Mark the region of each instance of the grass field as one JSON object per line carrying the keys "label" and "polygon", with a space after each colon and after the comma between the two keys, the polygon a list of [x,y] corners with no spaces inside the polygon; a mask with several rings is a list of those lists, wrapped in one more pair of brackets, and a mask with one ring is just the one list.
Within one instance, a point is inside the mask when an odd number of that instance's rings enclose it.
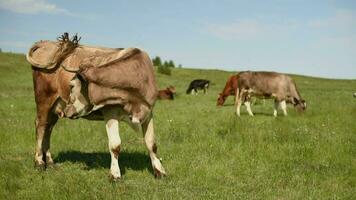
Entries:
{"label": "grass field", "polygon": [[[219,108],[215,107],[217,95],[224,86],[226,80],[233,72],[211,70],[174,69],[171,77],[157,74],[158,84],[162,89],[171,84],[175,86],[178,92],[176,101],[157,101],[154,112],[155,129],[158,145],[158,152],[168,173],[166,178],[159,180],[154,179],[148,155],[140,134],[134,132],[125,124],[121,124],[122,147],[119,162],[123,176],[122,181],[112,184],[108,178],[110,160],[104,123],[82,120],[73,120],[65,119],[58,122],[52,134],[51,152],[58,167],[44,171],[34,170],[34,157],[35,135],[34,126],[35,108],[31,70],[23,55],[6,53],[0,53],[0,60],[0,150],[0,199],[197,199],[356,199],[356,99],[351,96],[356,90],[356,80],[334,80],[297,76],[293,76],[303,98],[307,100],[308,109],[304,114],[299,114],[290,106],[288,116],[272,117],[272,101],[261,102],[251,107],[256,116],[250,117],[242,106],[242,116],[238,119],[234,113],[233,98],[229,97],[226,106]],[[184,93],[190,81],[196,78],[205,78],[214,82],[207,95],[190,96]]]}

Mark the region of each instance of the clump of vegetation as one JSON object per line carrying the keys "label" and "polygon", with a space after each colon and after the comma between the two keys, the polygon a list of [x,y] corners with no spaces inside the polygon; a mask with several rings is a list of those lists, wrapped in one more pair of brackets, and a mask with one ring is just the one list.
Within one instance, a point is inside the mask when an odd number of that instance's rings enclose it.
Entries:
{"label": "clump of vegetation", "polygon": [[[158,69],[158,73],[169,75],[171,75],[172,68],[175,68],[175,65],[173,61],[171,60],[162,62],[161,58],[158,56],[156,56],[156,57],[152,59],[153,65],[157,67]],[[180,65],[179,65],[180,67],[182,66]]]}

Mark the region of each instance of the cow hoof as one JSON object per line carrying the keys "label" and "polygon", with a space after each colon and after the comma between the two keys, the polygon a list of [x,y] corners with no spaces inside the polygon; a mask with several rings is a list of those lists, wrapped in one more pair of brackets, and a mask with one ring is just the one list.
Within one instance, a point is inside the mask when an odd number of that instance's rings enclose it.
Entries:
{"label": "cow hoof", "polygon": [[166,173],[164,172],[159,171],[158,169],[154,168],[154,176],[156,179],[160,179],[166,176]]}
{"label": "cow hoof", "polygon": [[53,162],[49,162],[48,164],[47,162],[46,168],[51,169],[57,169],[58,166]]}
{"label": "cow hoof", "polygon": [[111,174],[109,174],[109,181],[114,183],[117,182],[121,181],[121,177],[115,177]]}
{"label": "cow hoof", "polygon": [[43,162],[39,163],[37,162],[36,161],[34,165],[35,169],[36,169],[40,171],[44,171],[46,168],[46,164]]}

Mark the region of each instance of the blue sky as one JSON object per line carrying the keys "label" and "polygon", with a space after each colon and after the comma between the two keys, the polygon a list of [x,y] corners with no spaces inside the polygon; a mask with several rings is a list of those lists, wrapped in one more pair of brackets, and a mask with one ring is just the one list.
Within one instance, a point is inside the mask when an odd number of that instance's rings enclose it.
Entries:
{"label": "blue sky", "polygon": [[296,0],[292,1],[284,0],[265,1],[215,0],[165,0],[98,1],[90,0],[0,0],[0,48],[4,51],[20,52],[25,53],[35,41],[47,39],[53,40],[63,32],[78,33],[82,38],[81,43],[84,44],[113,47],[139,47],[145,49],[152,57],[157,55],[166,60],[171,59],[185,67],[196,68],[220,69],[233,71],[248,70],[264,70],[331,78],[339,78],[356,79],[356,0],[350,0]]}

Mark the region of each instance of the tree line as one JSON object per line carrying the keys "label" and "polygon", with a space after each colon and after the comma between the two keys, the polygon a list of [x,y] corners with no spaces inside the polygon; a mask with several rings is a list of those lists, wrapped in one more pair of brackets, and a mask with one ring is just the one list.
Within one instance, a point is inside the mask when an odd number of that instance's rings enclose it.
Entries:
{"label": "tree line", "polygon": [[[163,61],[162,63],[162,59],[158,56],[157,56],[152,59],[153,65],[157,67],[159,73],[165,74],[167,75],[171,75],[171,71],[172,71],[171,69],[176,67],[174,62],[171,60],[167,61]],[[178,67],[181,67],[181,65],[178,65]]]}

